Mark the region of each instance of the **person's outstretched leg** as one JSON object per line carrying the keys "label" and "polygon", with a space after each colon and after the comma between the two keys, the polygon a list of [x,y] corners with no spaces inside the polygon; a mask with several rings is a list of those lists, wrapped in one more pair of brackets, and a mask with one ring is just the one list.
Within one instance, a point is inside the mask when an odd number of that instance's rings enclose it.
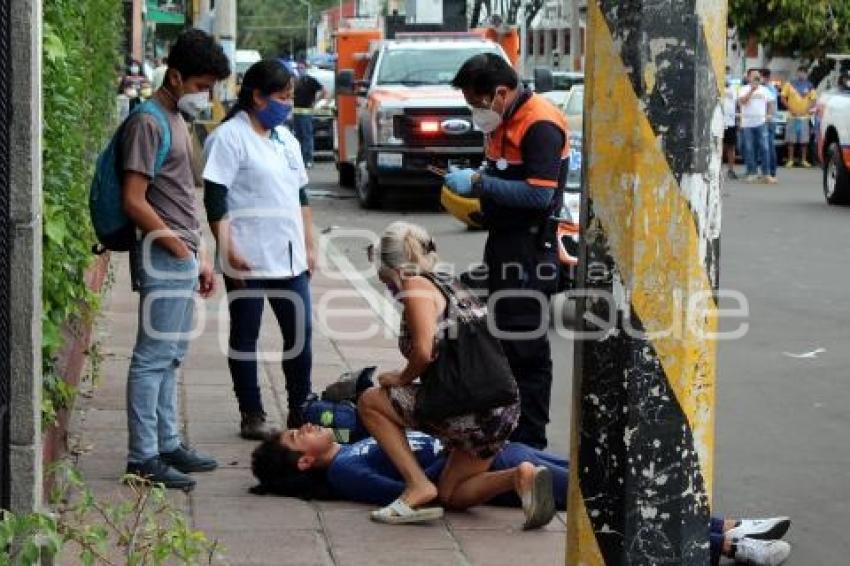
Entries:
{"label": "person's outstretched leg", "polygon": [[[439,496],[442,503],[448,507],[460,510],[479,505],[499,495],[515,489],[517,471],[517,467],[492,472],[488,471],[493,458],[481,459],[472,454],[459,450],[454,450],[449,455],[438,485]],[[531,469],[533,474],[533,465]]]}
{"label": "person's outstretched leg", "polygon": [[358,411],[364,425],[393,463],[407,486],[399,498],[412,508],[420,507],[433,501],[438,495],[437,487],[430,481],[421,468],[407,441],[402,420],[393,407],[385,390],[378,387],[367,389],[361,396],[358,403]]}

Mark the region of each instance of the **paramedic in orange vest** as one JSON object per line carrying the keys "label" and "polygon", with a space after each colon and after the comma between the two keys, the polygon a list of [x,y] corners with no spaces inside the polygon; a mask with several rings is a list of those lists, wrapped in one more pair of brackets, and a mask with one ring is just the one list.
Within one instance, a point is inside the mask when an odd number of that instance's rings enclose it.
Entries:
{"label": "paramedic in orange vest", "polygon": [[484,220],[489,231],[484,253],[490,306],[502,344],[520,388],[521,418],[511,439],[540,449],[545,448],[552,381],[552,365],[548,333],[549,297],[557,290],[558,267],[554,217],[560,207],[569,151],[566,121],[561,112],[545,99],[521,86],[515,71],[503,57],[488,53],[475,56],[464,62],[451,84],[461,90],[472,111],[472,121],[485,135],[485,161],[480,170],[456,169],[446,174],[445,185],[459,196],[479,197]]}

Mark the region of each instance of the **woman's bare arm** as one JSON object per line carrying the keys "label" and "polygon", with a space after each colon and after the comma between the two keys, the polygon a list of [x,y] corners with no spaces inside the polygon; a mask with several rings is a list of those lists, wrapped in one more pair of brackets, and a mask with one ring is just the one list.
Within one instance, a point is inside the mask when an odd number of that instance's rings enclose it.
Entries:
{"label": "woman's bare arm", "polygon": [[404,305],[406,318],[411,342],[411,350],[408,357],[408,363],[399,376],[399,383],[404,384],[410,383],[423,374],[432,361],[434,340],[437,330],[437,319],[444,306],[444,300],[441,294],[432,283],[422,277],[413,277],[404,280],[402,301]]}

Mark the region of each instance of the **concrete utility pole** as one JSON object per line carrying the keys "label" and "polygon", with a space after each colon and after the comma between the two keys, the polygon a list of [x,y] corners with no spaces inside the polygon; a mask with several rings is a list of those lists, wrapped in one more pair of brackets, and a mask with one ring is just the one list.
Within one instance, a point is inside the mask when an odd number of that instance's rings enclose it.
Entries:
{"label": "concrete utility pole", "polygon": [[301,4],[306,6],[307,12],[306,20],[305,47],[305,59],[308,53],[310,45],[311,33],[311,3],[307,0],[298,0]]}
{"label": "concrete utility pole", "polygon": [[576,72],[581,71],[582,44],[581,37],[580,10],[582,0],[571,0],[570,16],[571,20],[570,37],[570,70]]}
{"label": "concrete utility pole", "polygon": [[[215,17],[214,34],[226,53],[230,62],[231,70],[235,70],[235,62],[237,31],[237,7],[236,0],[215,0]],[[235,72],[233,72],[227,80],[221,83],[219,99],[223,101],[228,101],[235,98]]]}
{"label": "concrete utility pole", "polygon": [[588,297],[580,302],[581,330],[598,333],[576,343],[567,551],[567,565],[675,564],[701,566],[709,563],[709,522],[713,476],[716,325],[720,228],[720,176],[723,123],[720,96],[724,82],[726,2],[722,0],[638,0],[626,3],[610,0],[592,0],[588,5],[586,108],[584,151],[586,197],[583,204],[580,286]]}
{"label": "concrete utility pole", "polygon": [[526,11],[526,5],[524,2],[519,10],[520,28],[520,52],[518,70],[520,79],[527,78],[526,76],[528,52],[528,29]]}
{"label": "concrete utility pole", "polygon": [[2,214],[2,230],[3,250],[0,254],[0,326],[0,355],[6,362],[0,364],[5,375],[0,376],[10,387],[0,392],[0,412],[9,411],[0,416],[10,427],[0,435],[4,453],[0,455],[0,466],[4,467],[0,480],[10,488],[7,502],[13,512],[22,513],[41,508],[42,502],[41,358],[42,338],[41,334],[42,226],[41,209],[42,193],[42,114],[41,91],[42,16],[40,0],[11,0],[0,5],[0,101],[0,210]]}

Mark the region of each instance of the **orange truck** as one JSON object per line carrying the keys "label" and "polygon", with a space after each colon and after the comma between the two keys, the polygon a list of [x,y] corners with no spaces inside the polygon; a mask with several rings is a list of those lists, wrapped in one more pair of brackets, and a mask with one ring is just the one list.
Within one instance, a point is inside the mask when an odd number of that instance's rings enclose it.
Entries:
{"label": "orange truck", "polygon": [[483,160],[484,136],[473,125],[470,112],[461,93],[449,84],[462,64],[473,55],[480,53],[496,53],[515,64],[519,45],[516,30],[481,29],[470,32],[430,32],[398,33],[391,39],[384,39],[382,31],[373,29],[342,29],[336,35],[337,64],[336,91],[337,118],[336,129],[336,158],[340,184],[355,188],[362,208],[377,208],[389,191],[413,191],[438,195],[443,180],[433,171],[451,166],[478,167]]}

